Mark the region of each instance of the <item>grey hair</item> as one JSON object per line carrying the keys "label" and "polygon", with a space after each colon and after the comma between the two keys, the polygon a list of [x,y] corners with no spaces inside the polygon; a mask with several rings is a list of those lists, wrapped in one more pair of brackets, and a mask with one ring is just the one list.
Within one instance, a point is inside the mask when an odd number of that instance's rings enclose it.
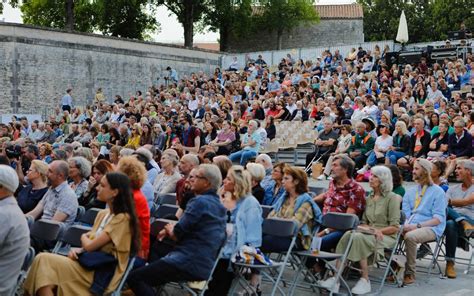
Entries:
{"label": "grey hair", "polygon": [[393,190],[393,181],[392,174],[390,169],[384,166],[378,165],[379,166],[374,166],[371,170],[372,175],[376,176],[380,181],[381,185],[380,184],[380,189],[383,194],[387,194]]}
{"label": "grey hair", "polygon": [[201,169],[203,173],[203,177],[205,177],[211,185],[211,189],[215,191],[217,191],[220,187],[222,183],[222,178],[221,173],[219,169],[216,165],[212,164],[201,164],[198,168],[200,171]]}
{"label": "grey hair", "polygon": [[93,156],[92,151],[90,148],[84,147],[80,147],[72,154],[75,156],[81,156],[85,158],[91,162],[93,161]]}
{"label": "grey hair", "polygon": [[199,159],[196,155],[192,154],[187,154],[182,156],[181,160],[185,160],[188,161],[196,167],[199,165]]}
{"label": "grey hair", "polygon": [[399,126],[401,127],[402,133],[404,135],[406,135],[408,132],[407,127],[404,121],[398,120],[395,125],[396,127]]}
{"label": "grey hair", "polygon": [[259,159],[263,161],[264,163],[268,164],[268,167],[271,168],[272,166],[272,162],[271,157],[267,154],[261,154],[257,156],[256,160],[260,160]]}
{"label": "grey hair", "polygon": [[125,156],[129,156],[133,154],[134,152],[134,150],[129,148],[124,148],[120,150],[120,155],[121,157]]}
{"label": "grey hair", "polygon": [[67,162],[63,160],[56,160],[51,163],[56,163],[57,165],[56,172],[57,174],[61,174],[64,178],[65,180],[68,178],[69,174],[69,166]]}
{"label": "grey hair", "polygon": [[256,163],[248,163],[246,166],[247,171],[249,172],[252,179],[253,180],[257,182],[258,182],[262,181],[265,176],[265,169],[263,166],[263,165]]}
{"label": "grey hair", "polygon": [[348,178],[352,178],[353,172],[355,167],[355,163],[354,162],[347,154],[338,154],[334,156],[334,161],[337,160],[341,161],[340,162],[340,165],[342,168],[347,170],[347,174]]}
{"label": "grey hair", "polygon": [[471,176],[474,176],[474,161],[466,159],[462,159],[464,160],[459,160],[458,159],[457,164],[462,166],[466,169],[470,170],[471,172]]}
{"label": "grey hair", "polygon": [[79,169],[80,173],[83,178],[87,178],[90,176],[92,167],[91,163],[85,158],[80,156],[76,156],[78,157],[73,157],[68,160],[72,162],[73,162],[75,166]]}

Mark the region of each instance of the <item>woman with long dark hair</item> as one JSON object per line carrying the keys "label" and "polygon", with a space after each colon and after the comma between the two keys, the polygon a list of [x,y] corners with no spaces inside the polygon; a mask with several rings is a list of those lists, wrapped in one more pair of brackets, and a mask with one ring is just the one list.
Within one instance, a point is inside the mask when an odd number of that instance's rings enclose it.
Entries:
{"label": "woman with long dark hair", "polygon": [[40,253],[34,260],[24,285],[25,295],[85,295],[90,293],[91,284],[96,280],[94,270],[89,270],[83,267],[77,260],[82,252],[94,252],[98,251],[113,255],[117,261],[117,266],[108,286],[102,293],[109,293],[115,289],[127,267],[129,257],[134,254],[140,247],[140,235],[134,202],[130,188],[130,179],[122,173],[113,172],[106,175],[102,178],[98,187],[98,199],[107,203],[108,208],[98,213],[92,230],[81,236],[82,248],[72,248],[67,257],[60,255],[48,253]]}

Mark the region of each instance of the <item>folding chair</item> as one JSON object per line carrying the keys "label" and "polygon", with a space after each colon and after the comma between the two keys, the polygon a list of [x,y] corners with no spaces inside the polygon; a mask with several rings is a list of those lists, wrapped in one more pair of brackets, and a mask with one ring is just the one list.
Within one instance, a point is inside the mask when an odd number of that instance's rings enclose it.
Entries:
{"label": "folding chair", "polygon": [[90,227],[81,225],[73,225],[67,229],[62,237],[57,242],[52,252],[53,253],[62,255],[67,256],[71,247],[81,247],[81,235],[88,232],[92,229]]}
{"label": "folding chair", "polygon": [[[326,266],[336,274],[335,286],[340,279],[351,295],[349,286],[342,276],[347,258],[348,253],[351,247],[353,238],[353,234],[359,224],[359,220],[357,216],[352,214],[338,213],[328,213],[322,217],[322,226],[341,231],[351,231],[351,235],[346,249],[343,254],[325,252],[321,251],[314,255],[311,250],[296,252],[296,255],[301,258],[301,263],[296,273],[294,280],[290,289],[290,295],[293,295],[299,276],[305,267],[305,264],[308,258],[312,258],[319,259],[325,262]],[[332,266],[329,262],[337,259],[341,261],[339,270]],[[316,284],[312,284],[313,287]]]}
{"label": "folding chair", "polygon": [[127,267],[118,285],[115,290],[108,294],[108,295],[113,296],[120,296],[121,294],[121,292],[126,282],[128,276],[130,272],[133,268],[135,260],[135,256],[131,256],[128,261]]}
{"label": "folding chair", "polygon": [[169,224],[173,224],[177,223],[177,221],[159,218],[155,220],[150,224],[150,235],[155,238],[164,227],[165,225]]}
{"label": "folding chair", "polygon": [[56,221],[50,220],[41,219],[41,220],[36,221],[32,226],[30,230],[30,235],[33,237],[41,239],[47,241],[56,241],[61,233],[63,227],[64,227],[62,223]]}
{"label": "folding chair", "polygon": [[89,208],[79,220],[78,222],[83,225],[87,226],[91,226],[94,224],[97,214],[103,209],[95,208]]}
{"label": "folding chair", "polygon": [[266,219],[271,211],[273,210],[272,206],[261,205],[263,206],[261,206],[262,210],[262,215],[263,219]]}
{"label": "folding chair", "polygon": [[34,259],[35,255],[35,251],[33,247],[29,247],[28,251],[26,255],[21,268],[20,273],[18,276],[17,283],[15,289],[15,294],[13,295],[22,295],[21,287],[26,278],[29,269]]}
{"label": "folding chair", "polygon": [[[282,295],[286,295],[279,284],[286,266],[289,260],[292,251],[296,243],[296,240],[299,229],[297,222],[293,220],[274,218],[266,218],[263,223],[263,227],[262,231],[263,235],[269,235],[284,238],[291,238],[291,242],[287,251],[283,253],[283,260],[278,262],[274,262],[270,265],[266,265],[246,264],[237,262],[234,264],[237,269],[237,278],[234,282],[228,295],[233,295],[237,285],[248,286],[248,283],[242,275],[242,270],[249,268],[259,270],[263,277],[265,277],[271,282],[273,287],[272,289],[271,296],[275,295],[277,288]],[[276,272],[276,280],[274,277],[270,272]]]}
{"label": "folding chair", "polygon": [[459,238],[461,239],[470,246],[471,250],[471,255],[469,259],[466,259],[464,258],[462,259],[468,262],[462,264],[467,264],[467,267],[465,271],[464,270],[464,274],[469,274],[472,264],[473,266],[474,254],[474,242],[471,242],[471,239],[474,239],[474,233],[469,237],[467,237],[463,236]]}
{"label": "folding chair", "polygon": [[174,205],[169,205],[165,204],[160,206],[156,209],[152,215],[153,218],[164,218],[167,216],[171,215],[175,215],[178,209],[178,206]]}
{"label": "folding chair", "polygon": [[77,212],[75,220],[75,222],[79,222],[81,218],[85,213],[86,211],[84,207],[83,206],[79,206]]}

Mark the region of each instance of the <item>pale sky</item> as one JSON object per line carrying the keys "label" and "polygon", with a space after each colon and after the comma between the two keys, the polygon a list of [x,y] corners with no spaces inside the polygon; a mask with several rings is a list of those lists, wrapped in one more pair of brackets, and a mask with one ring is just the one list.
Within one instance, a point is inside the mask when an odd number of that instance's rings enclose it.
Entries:
{"label": "pale sky", "polygon": [[[183,28],[174,15],[170,15],[169,11],[163,6],[157,10],[157,18],[161,25],[161,32],[153,36],[154,41],[168,43],[177,43],[181,44],[184,43]],[[21,13],[19,9],[13,9],[9,4],[4,4],[3,14],[0,14],[0,21],[22,23]],[[219,35],[218,33],[209,32],[205,33],[194,34],[194,42],[217,42]],[[319,0],[319,4],[346,4],[355,2],[355,0]]]}

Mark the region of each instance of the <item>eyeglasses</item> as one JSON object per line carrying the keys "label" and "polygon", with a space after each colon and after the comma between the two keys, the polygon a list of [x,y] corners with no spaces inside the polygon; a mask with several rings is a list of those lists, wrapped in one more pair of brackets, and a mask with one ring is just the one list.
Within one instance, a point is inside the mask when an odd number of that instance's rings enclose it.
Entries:
{"label": "eyeglasses", "polygon": [[207,180],[207,178],[202,176],[192,175],[191,176],[190,174],[189,179],[202,179]]}

